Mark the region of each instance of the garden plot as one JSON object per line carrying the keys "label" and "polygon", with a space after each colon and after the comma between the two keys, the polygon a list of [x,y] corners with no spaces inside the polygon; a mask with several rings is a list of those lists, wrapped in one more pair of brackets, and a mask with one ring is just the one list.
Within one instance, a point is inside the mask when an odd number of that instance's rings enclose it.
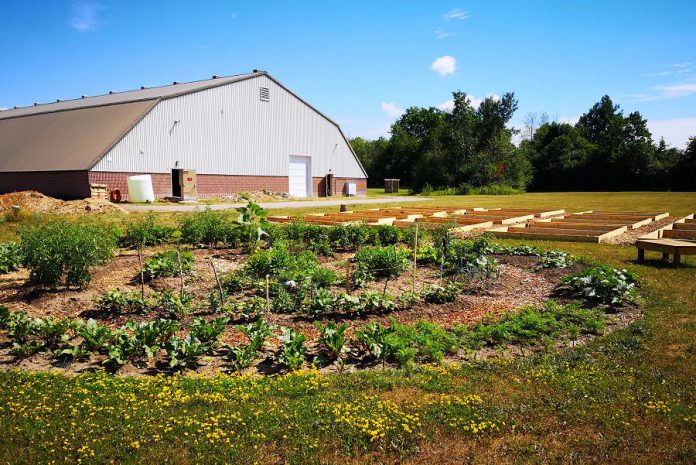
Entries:
{"label": "garden plot", "polygon": [[[419,216],[414,218],[415,228],[365,224],[368,212],[361,222],[353,222],[353,213],[320,215],[350,220],[344,224],[325,225],[300,222],[269,224],[262,209],[253,203],[239,209],[239,216],[207,210],[183,218],[178,227],[159,225],[153,215],[129,223],[125,230],[60,222],[38,224],[20,231],[21,243],[0,246],[0,368],[20,367],[40,371],[58,367],[74,373],[103,367],[126,374],[167,373],[185,369],[204,372],[233,370],[266,373],[296,370],[310,363],[324,370],[354,370],[389,364],[401,366],[460,359],[476,351],[492,354],[491,346],[505,351],[509,345],[539,346],[543,340],[578,337],[577,328],[588,337],[601,333],[613,320],[600,308],[585,308],[573,298],[592,299],[592,305],[619,307],[635,298],[635,278],[620,270],[587,268],[562,251],[544,252],[529,246],[509,248],[490,243],[486,236],[470,241],[455,238],[447,228],[417,230]],[[466,215],[452,215],[465,222]]]}
{"label": "garden plot", "polygon": [[504,226],[491,229],[487,231],[498,237],[544,240],[557,240],[579,242],[593,242],[598,243],[627,232],[627,226],[616,223],[586,222],[570,221],[563,219],[555,219],[528,223],[521,226]]}

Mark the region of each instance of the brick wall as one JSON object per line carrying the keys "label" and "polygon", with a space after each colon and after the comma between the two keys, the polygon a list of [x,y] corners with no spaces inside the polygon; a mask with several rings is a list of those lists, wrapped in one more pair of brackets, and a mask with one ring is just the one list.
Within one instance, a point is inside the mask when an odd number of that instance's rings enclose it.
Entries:
{"label": "brick wall", "polygon": [[0,172],[0,194],[28,190],[33,190],[38,191],[46,195],[63,199],[76,199],[89,197],[90,193],[88,177],[88,171],[53,171],[49,172]]}
{"label": "brick wall", "polygon": [[[345,184],[349,182],[354,182],[357,184],[356,189],[356,196],[365,196],[367,193],[367,179],[340,178],[336,177],[334,179],[334,196],[342,196],[347,192]],[[322,177],[318,178],[316,176],[313,180],[313,196],[325,196],[326,188],[326,178]]]}
{"label": "brick wall", "polygon": [[[242,192],[257,192],[265,189],[274,192],[289,192],[288,178],[283,176],[250,176],[197,174],[197,190],[200,198],[219,198],[230,194]],[[119,187],[122,193],[127,194],[127,186],[126,177],[144,173],[118,173],[90,171],[89,176],[89,183],[106,184],[109,191]],[[172,196],[171,181],[171,174],[155,173],[151,174],[156,197]],[[366,179],[335,178],[335,194],[341,196],[344,191],[346,182],[353,181],[357,183],[357,195],[366,195]],[[313,178],[313,192],[315,196],[324,195],[325,190],[324,186],[325,178]]]}

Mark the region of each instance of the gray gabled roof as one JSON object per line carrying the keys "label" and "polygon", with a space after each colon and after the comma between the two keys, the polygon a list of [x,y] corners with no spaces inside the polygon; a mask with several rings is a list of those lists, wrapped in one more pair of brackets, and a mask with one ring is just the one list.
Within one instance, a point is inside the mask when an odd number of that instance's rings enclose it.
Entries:
{"label": "gray gabled roof", "polygon": [[158,99],[165,99],[224,85],[266,74],[265,72],[259,71],[257,72],[249,73],[226,77],[222,77],[205,80],[161,86],[121,92],[115,92],[96,96],[67,100],[0,111],[0,120],[9,118],[85,108]]}

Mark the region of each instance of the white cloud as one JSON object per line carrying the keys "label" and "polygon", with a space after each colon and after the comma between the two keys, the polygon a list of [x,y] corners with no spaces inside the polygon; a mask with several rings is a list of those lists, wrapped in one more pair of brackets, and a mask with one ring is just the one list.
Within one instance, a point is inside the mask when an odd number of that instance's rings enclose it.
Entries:
{"label": "white cloud", "polygon": [[685,83],[670,85],[652,87],[653,93],[640,93],[631,95],[632,98],[637,101],[648,101],[670,99],[682,97],[694,94],[696,94],[696,83]]}
{"label": "white cloud", "polygon": [[99,21],[98,15],[100,11],[104,10],[105,8],[102,4],[90,1],[79,1],[81,2],[74,3],[72,7],[72,15],[70,24],[73,29],[80,31],[88,31],[93,30]]}
{"label": "white cloud", "polygon": [[396,118],[402,115],[405,111],[404,109],[398,106],[392,102],[381,102],[381,109],[386,112],[390,116]]}
{"label": "white cloud", "polygon": [[657,142],[663,136],[665,141],[672,146],[682,149],[686,147],[689,137],[696,136],[696,117],[688,117],[686,118],[679,118],[663,120],[648,120],[647,125],[653,136],[653,140]]}
{"label": "white cloud", "polygon": [[3,111],[8,109],[10,108],[4,107],[0,107],[0,111]]}
{"label": "white cloud", "polygon": [[[473,95],[467,95],[467,99],[470,104],[473,108],[478,108],[483,101],[487,98],[493,98],[494,101],[499,101],[499,96],[494,93],[490,93],[482,98],[478,98]],[[453,111],[454,107],[454,101],[451,99],[436,105],[436,107],[442,111],[449,112]]]}
{"label": "white cloud", "polygon": [[434,33],[436,38],[439,39],[444,39],[444,38],[456,35],[456,33],[448,31],[443,28],[439,28],[434,31]]}
{"label": "white cloud", "polygon": [[469,18],[469,14],[465,11],[461,9],[457,8],[450,11],[446,13],[443,17],[446,20],[464,20]]}
{"label": "white cloud", "polygon": [[456,70],[456,60],[453,56],[445,55],[446,56],[438,57],[431,65],[431,70],[436,72],[442,77],[449,75],[454,74]]}

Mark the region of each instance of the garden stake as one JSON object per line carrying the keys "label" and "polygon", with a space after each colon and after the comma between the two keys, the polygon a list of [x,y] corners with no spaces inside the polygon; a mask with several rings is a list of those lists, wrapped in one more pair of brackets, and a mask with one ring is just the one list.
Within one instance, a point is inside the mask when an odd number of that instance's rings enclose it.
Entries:
{"label": "garden stake", "polygon": [[224,304],[224,296],[223,291],[219,277],[217,273],[216,268],[212,259],[210,256],[209,260],[217,283],[220,299],[221,304]]}
{"label": "garden stake", "polygon": [[269,276],[267,273],[266,278],[266,311],[269,312],[270,312],[270,303],[269,284]]}
{"label": "garden stake", "polygon": [[346,294],[350,295],[351,286],[350,285],[350,262],[346,260],[345,273],[345,290]]}
{"label": "garden stake", "polygon": [[412,285],[412,291],[415,295],[416,289],[416,278],[417,258],[418,236],[418,225],[416,221],[415,230],[414,247],[413,258],[413,262]]}
{"label": "garden stake", "polygon": [[141,244],[138,248],[138,254],[140,269],[141,292],[141,298],[144,302],[144,274],[142,256],[142,246]]}
{"label": "garden stake", "polygon": [[176,250],[177,252],[177,260],[179,269],[180,277],[180,288],[181,286],[180,292],[180,296],[183,298],[185,288],[184,283],[183,271],[180,256],[180,252],[178,246]]}

